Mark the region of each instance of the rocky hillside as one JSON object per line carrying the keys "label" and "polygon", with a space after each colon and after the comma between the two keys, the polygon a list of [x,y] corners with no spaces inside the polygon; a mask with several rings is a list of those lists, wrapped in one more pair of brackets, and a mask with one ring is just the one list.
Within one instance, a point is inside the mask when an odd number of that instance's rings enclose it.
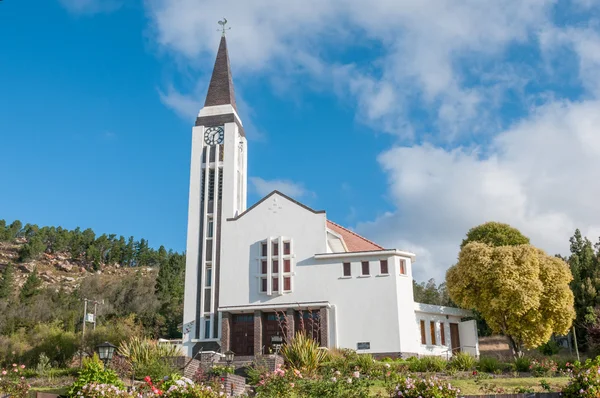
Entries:
{"label": "rocky hillside", "polygon": [[83,279],[92,275],[102,274],[109,278],[121,278],[134,273],[140,272],[142,276],[157,276],[158,268],[145,267],[123,268],[119,264],[109,265],[104,265],[101,270],[94,271],[91,262],[84,260],[72,260],[70,253],[59,253],[53,254],[43,253],[35,260],[23,262],[18,262],[19,250],[26,243],[26,239],[16,239],[15,243],[0,242],[0,273],[10,263],[15,264],[15,284],[20,288],[31,273],[36,268],[44,287],[55,287],[57,291],[62,288],[69,292],[79,287]]}

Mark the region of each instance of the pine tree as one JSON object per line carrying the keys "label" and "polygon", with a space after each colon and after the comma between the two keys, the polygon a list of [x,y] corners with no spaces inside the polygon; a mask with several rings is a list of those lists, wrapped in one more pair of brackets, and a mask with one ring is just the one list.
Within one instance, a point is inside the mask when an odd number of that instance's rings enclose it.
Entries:
{"label": "pine tree", "polygon": [[23,262],[28,260],[37,258],[38,256],[46,250],[46,246],[39,236],[34,236],[24,245],[23,245],[19,251],[19,261]]}
{"label": "pine tree", "polygon": [[5,299],[11,297],[14,291],[14,268],[12,264],[8,264],[6,267],[0,280],[0,299]]}
{"label": "pine tree", "polygon": [[42,285],[42,281],[39,277],[37,271],[37,267],[29,276],[21,289],[20,294],[20,298],[22,302],[34,296],[39,293],[39,289]]}

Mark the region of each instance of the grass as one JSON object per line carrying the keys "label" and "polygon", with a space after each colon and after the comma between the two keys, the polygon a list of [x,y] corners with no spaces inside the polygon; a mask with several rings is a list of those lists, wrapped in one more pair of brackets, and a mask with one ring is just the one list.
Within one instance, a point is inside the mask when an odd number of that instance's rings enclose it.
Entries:
{"label": "grass", "polygon": [[[527,377],[521,378],[493,378],[481,380],[477,380],[473,378],[463,379],[449,379],[448,381],[454,386],[460,388],[461,394],[470,395],[474,395],[487,393],[487,391],[483,391],[481,387],[485,386],[504,389],[508,393],[513,393],[518,388],[531,388],[536,392],[544,392],[540,384],[540,380],[546,380],[554,392],[560,391],[569,381],[569,377],[541,377],[539,378]],[[377,396],[378,392],[382,396],[386,396],[384,386],[380,383],[376,383],[371,389],[371,396]]]}

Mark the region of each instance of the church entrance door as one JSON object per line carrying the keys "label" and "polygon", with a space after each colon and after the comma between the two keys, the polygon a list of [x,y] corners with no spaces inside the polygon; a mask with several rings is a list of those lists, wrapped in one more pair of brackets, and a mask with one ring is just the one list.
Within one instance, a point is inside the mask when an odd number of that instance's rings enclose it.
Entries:
{"label": "church entrance door", "polygon": [[232,314],[231,339],[231,349],[235,354],[237,356],[249,356],[254,355],[254,314]]}
{"label": "church entrance door", "polygon": [[[265,313],[263,320],[263,345],[265,348],[265,353],[274,352],[275,350],[272,344],[281,344],[283,340],[283,335],[278,319],[278,314],[274,313]],[[282,324],[286,320],[281,319]]]}

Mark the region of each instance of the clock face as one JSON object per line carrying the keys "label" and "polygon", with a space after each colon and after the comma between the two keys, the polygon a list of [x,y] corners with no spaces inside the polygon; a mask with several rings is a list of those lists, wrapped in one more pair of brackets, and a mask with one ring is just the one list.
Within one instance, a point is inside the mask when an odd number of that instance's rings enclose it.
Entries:
{"label": "clock face", "polygon": [[221,144],[223,142],[224,136],[224,131],[222,126],[216,126],[214,127],[209,127],[205,129],[204,139],[206,144],[209,145]]}

